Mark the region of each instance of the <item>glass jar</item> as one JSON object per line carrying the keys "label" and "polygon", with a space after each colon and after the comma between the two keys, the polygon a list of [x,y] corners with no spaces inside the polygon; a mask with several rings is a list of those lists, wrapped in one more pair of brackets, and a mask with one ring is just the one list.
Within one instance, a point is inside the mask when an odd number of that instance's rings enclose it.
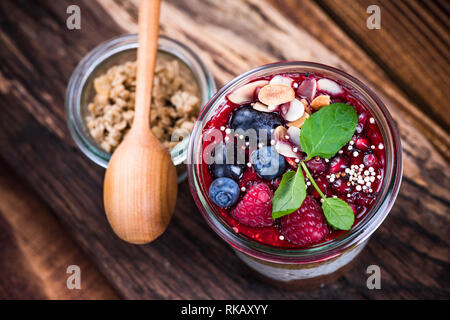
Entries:
{"label": "glass jar", "polygon": [[[192,194],[199,209],[209,225],[220,237],[232,246],[238,256],[245,264],[265,278],[274,281],[279,284],[302,284],[321,282],[326,278],[333,278],[348,267],[350,263],[363,249],[372,233],[377,229],[386,217],[394,203],[399,190],[402,174],[402,149],[399,135],[393,120],[386,107],[372,91],[360,81],[340,70],[321,64],[306,62],[283,62],[263,66],[252,70],[234,79],[221,89],[214,96],[203,109],[193,130],[188,153],[188,178]],[[216,114],[217,110],[225,101],[226,95],[241,86],[255,79],[267,76],[284,73],[305,73],[307,72],[315,74],[336,80],[354,89],[376,119],[380,127],[383,136],[386,152],[386,170],[384,178],[384,183],[372,208],[353,228],[334,239],[305,248],[295,249],[282,249],[257,242],[235,233],[207,201],[208,192],[203,181],[204,177],[201,169],[202,153],[202,131],[206,123]]]}
{"label": "glass jar", "polygon": [[[96,47],[81,60],[70,78],[66,94],[65,105],[69,130],[73,139],[84,154],[95,163],[105,168],[107,167],[111,154],[103,150],[94,140],[91,136],[84,120],[88,104],[92,101],[95,94],[93,83],[95,78],[106,72],[112,66],[136,60],[138,38],[136,34],[130,34],[117,37],[103,43]],[[161,35],[158,40],[158,52],[174,56],[182,61],[190,68],[198,83],[201,93],[201,106],[205,105],[216,91],[215,81],[209,71],[197,55],[190,49],[181,43]],[[179,173],[179,182],[185,179],[184,161],[187,155],[188,139],[183,139],[170,153]]]}

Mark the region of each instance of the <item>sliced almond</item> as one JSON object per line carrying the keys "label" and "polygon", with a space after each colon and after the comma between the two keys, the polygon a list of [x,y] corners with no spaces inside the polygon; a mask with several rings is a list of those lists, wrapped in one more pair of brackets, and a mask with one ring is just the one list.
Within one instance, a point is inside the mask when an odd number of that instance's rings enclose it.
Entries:
{"label": "sliced almond", "polygon": [[308,105],[308,101],[305,99],[301,99],[300,101],[302,102],[305,107],[305,111],[307,109]]}
{"label": "sliced almond", "polygon": [[306,119],[310,116],[306,111],[303,116],[299,119],[295,121],[287,123],[288,126],[290,127],[294,127],[301,128],[303,125]]}
{"label": "sliced almond", "polygon": [[343,90],[341,86],[339,85],[334,81],[327,79],[324,78],[317,81],[317,86],[318,90],[324,91],[332,95],[336,95],[344,93],[343,92]]}
{"label": "sliced almond", "polygon": [[302,117],[305,112],[305,106],[300,100],[296,99],[294,99],[294,100],[290,102],[287,109],[283,114],[284,119],[289,122],[294,121]]}
{"label": "sliced almond", "polygon": [[275,146],[275,150],[280,154],[288,158],[296,158],[298,157],[298,153],[294,152],[293,149],[292,145],[286,142],[279,140],[281,141],[276,142]]}
{"label": "sliced almond", "polygon": [[284,141],[287,134],[287,129],[283,126],[278,126],[274,131],[274,138],[276,142],[279,141]]}
{"label": "sliced almond", "polygon": [[268,109],[271,113],[272,112],[278,109],[279,106],[277,105],[268,105]]}
{"label": "sliced almond", "polygon": [[258,99],[263,103],[267,105],[279,105],[285,103],[290,102],[295,99],[295,94],[294,90],[290,87],[282,84],[270,84],[261,88],[258,94]]}
{"label": "sliced almond", "polygon": [[282,105],[278,106],[280,111],[281,111],[281,113],[284,117],[284,113],[285,115],[288,111],[290,107],[290,103],[283,103],[285,104],[280,104]]}
{"label": "sliced almond", "polygon": [[269,84],[282,84],[291,87],[294,80],[288,77],[279,75],[276,75],[271,79]]}
{"label": "sliced almond", "polygon": [[253,107],[253,109],[258,111],[265,112],[271,112],[271,110],[269,110],[268,106],[259,102],[255,102],[257,103],[254,103],[252,107]]}
{"label": "sliced almond", "polygon": [[301,129],[297,127],[293,126],[287,129],[287,133],[290,138],[290,141],[297,146],[300,146],[300,137]]}
{"label": "sliced almond", "polygon": [[311,108],[315,109],[313,110],[318,110],[325,106],[329,105],[331,101],[330,96],[326,95],[321,95],[317,97],[311,102]]}
{"label": "sliced almond", "polygon": [[247,103],[254,101],[255,91],[258,88],[265,86],[269,84],[269,80],[260,80],[252,82],[251,82],[235,90],[235,91],[228,95],[228,99],[232,102],[236,104],[240,104]]}
{"label": "sliced almond", "polygon": [[312,113],[311,108],[309,105],[307,100],[305,99],[301,99],[300,101],[302,102],[305,108],[305,112],[309,113],[310,114]]}
{"label": "sliced almond", "polygon": [[297,95],[303,98],[305,98],[311,101],[314,97],[316,93],[317,87],[317,83],[315,79],[311,79],[307,78],[301,83],[297,89]]}

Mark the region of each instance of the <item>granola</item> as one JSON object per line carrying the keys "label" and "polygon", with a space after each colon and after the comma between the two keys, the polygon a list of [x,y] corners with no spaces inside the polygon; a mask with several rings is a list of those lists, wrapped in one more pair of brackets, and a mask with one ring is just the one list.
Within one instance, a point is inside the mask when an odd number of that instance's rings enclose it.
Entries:
{"label": "granola", "polygon": [[[200,89],[190,69],[183,62],[171,56],[159,54],[155,70],[150,121],[150,126],[153,133],[167,148],[171,149],[179,142],[179,138],[184,137],[191,132],[200,109]],[[106,152],[111,153],[115,150],[130,129],[134,118],[136,79],[136,70],[137,66],[135,61],[111,67],[105,74],[101,75],[94,80],[95,95],[93,101],[88,104],[87,113],[85,118],[87,127],[92,137]]]}

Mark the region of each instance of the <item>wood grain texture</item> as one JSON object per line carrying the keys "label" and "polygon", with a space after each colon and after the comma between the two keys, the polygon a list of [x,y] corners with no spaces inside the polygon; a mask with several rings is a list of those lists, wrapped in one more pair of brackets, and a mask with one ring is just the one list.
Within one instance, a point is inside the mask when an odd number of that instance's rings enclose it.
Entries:
{"label": "wood grain texture", "polygon": [[[405,172],[403,184],[398,199],[387,220],[375,234],[351,271],[331,285],[309,291],[289,292],[272,287],[258,280],[244,268],[228,246],[211,231],[198,213],[186,183],[180,185],[176,211],[167,232],[150,246],[133,246],[122,242],[113,235],[104,217],[101,199],[101,184],[104,171],[82,156],[71,140],[66,129],[63,107],[65,86],[76,63],[95,45],[120,33],[136,31],[136,1],[5,1],[0,4],[0,41],[3,48],[0,52],[0,59],[7,62],[0,65],[0,97],[2,113],[0,120],[0,147],[4,158],[22,177],[28,181],[58,216],[70,234],[87,253],[114,287],[125,298],[210,298],[285,299],[322,298],[444,298],[450,297],[449,274],[450,174],[447,161],[401,110],[419,110],[393,85],[374,86],[397,122],[403,139]],[[336,66],[373,83],[387,79],[376,63],[369,63],[374,72],[365,72],[359,64],[343,58],[322,43],[294,19],[286,16],[265,1],[188,1],[174,0],[163,2],[161,17],[161,32],[185,43],[198,53],[213,73],[220,87],[235,76],[253,67],[276,60],[311,60]],[[315,4],[306,0],[303,14],[320,26],[326,26],[338,41],[352,48],[356,45],[346,34],[340,31]],[[79,3],[83,16],[81,32],[65,30],[65,9],[69,3]],[[382,290],[367,290],[365,269],[371,264],[378,264],[382,270]],[[356,54],[367,57],[360,49]],[[398,94],[401,98],[391,99]]]}
{"label": "wood grain texture", "polygon": [[[450,108],[443,107],[442,103],[427,105],[414,98],[413,88],[406,88],[403,82],[417,86],[422,81],[410,80],[412,69],[408,69],[408,63],[414,65],[414,61],[402,62],[401,65],[406,67],[407,71],[402,68],[388,69],[378,58],[378,52],[381,57],[390,61],[393,57],[385,53],[390,52],[396,60],[411,56],[411,50],[407,43],[403,43],[402,49],[393,53],[389,42],[381,38],[373,43],[372,38],[379,33],[388,34],[398,32],[394,25],[385,25],[385,20],[382,12],[382,30],[367,30],[366,21],[368,15],[365,11],[368,5],[367,1],[331,1],[334,7],[325,11],[317,3],[310,0],[286,0],[282,1],[270,0],[271,4],[275,6],[295,24],[299,25],[310,34],[318,39],[345,62],[354,68],[354,74],[367,80],[368,84],[378,92],[382,92],[410,123],[415,126],[448,161],[450,160],[450,137],[446,128],[441,120],[440,115],[444,115],[444,119],[450,112]],[[438,91],[439,96],[445,95],[448,90],[447,86],[440,85],[428,92],[424,90],[422,99],[434,95],[434,91]],[[340,20],[334,16],[358,9],[357,16],[350,25],[345,18]],[[416,74],[414,79],[421,79],[428,84],[429,75],[423,78],[423,74],[429,71],[422,66],[415,69]],[[378,51],[374,53],[364,45],[364,41],[371,41]],[[350,27],[357,28],[363,35],[362,40],[354,35]],[[425,56],[429,47],[425,46],[414,50],[424,51]],[[444,67],[439,71],[447,76],[449,70]],[[402,82],[396,78],[409,77]],[[402,11],[394,10],[397,14],[402,15]],[[435,64],[434,59],[429,59],[430,63]],[[363,9],[362,3],[367,4]],[[403,3],[403,0],[394,3]]]}
{"label": "wood grain texture", "polygon": [[[57,223],[49,210],[23,182],[13,175],[3,161],[0,161],[0,299],[116,299],[117,295],[107,283],[104,278],[73,242],[64,232],[61,226]],[[69,265],[78,265],[81,270],[81,290],[69,290],[66,285],[67,277],[66,270]]]}
{"label": "wood grain texture", "polygon": [[[370,58],[405,94],[423,113],[448,132],[450,128],[450,108],[444,106],[445,102],[450,94],[448,86],[450,82],[450,35],[449,31],[450,23],[450,7],[448,1],[431,1],[409,0],[396,1],[368,0],[357,1],[349,0],[318,0],[318,4],[340,28],[346,32]],[[366,25],[367,14],[366,10],[371,5],[379,5],[381,12],[381,30],[369,30]]]}
{"label": "wood grain texture", "polygon": [[139,5],[139,45],[137,55],[136,99],[135,114],[132,127],[124,140],[115,151],[110,160],[105,174],[103,192],[105,212],[109,222],[116,235],[125,241],[135,244],[147,244],[153,241],[165,231],[172,217],[177,197],[177,176],[176,169],[171,160],[170,153],[152,133],[149,125],[152,97],[153,82],[158,44],[160,5],[160,0],[151,1],[141,0]]}

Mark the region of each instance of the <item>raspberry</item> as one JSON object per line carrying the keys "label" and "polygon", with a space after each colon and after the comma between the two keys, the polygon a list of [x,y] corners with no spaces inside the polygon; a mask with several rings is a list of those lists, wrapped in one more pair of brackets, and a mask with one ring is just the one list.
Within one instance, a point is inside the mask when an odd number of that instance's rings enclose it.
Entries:
{"label": "raspberry", "polygon": [[272,201],[273,195],[268,185],[264,183],[253,185],[243,198],[231,212],[231,216],[243,224],[252,227],[261,227],[273,225],[274,221],[272,218]]}
{"label": "raspberry", "polygon": [[320,242],[322,240],[326,237],[329,231],[323,214],[321,209],[317,202],[312,197],[307,196],[301,206],[298,210],[281,218],[281,232],[287,240],[301,246],[305,246]]}

